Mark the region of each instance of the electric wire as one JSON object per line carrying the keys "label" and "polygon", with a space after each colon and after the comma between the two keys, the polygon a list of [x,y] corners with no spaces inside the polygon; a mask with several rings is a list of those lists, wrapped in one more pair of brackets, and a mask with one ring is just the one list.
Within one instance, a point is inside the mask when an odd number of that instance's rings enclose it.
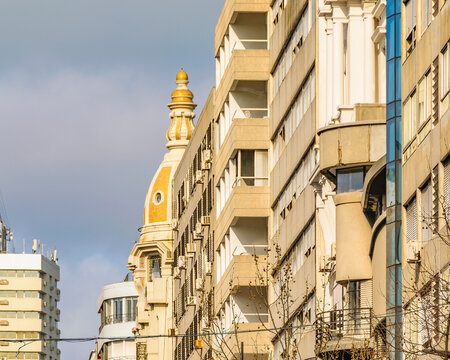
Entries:
{"label": "electric wire", "polygon": [[[276,327],[268,328],[264,327],[256,329],[241,330],[223,331],[215,332],[211,331],[194,334],[176,334],[172,335],[166,334],[144,335],[140,336],[110,337],[102,337],[98,336],[92,337],[80,337],[58,338],[21,339],[0,339],[1,342],[20,343],[29,343],[27,345],[31,343],[44,341],[47,342],[56,342],[77,343],[104,340],[102,341],[116,341],[161,338],[186,338],[193,337],[197,338],[201,337],[222,336],[248,333],[271,332],[276,332],[280,333],[282,331],[303,328],[318,328],[317,322],[312,324],[292,325],[281,327]],[[382,319],[389,315],[385,314],[376,315],[368,317],[358,317],[357,320],[368,320],[376,318]],[[403,312],[403,315],[414,313],[421,311],[419,308],[415,310],[411,310],[407,312]],[[312,329],[309,331],[316,330],[317,329]]]}

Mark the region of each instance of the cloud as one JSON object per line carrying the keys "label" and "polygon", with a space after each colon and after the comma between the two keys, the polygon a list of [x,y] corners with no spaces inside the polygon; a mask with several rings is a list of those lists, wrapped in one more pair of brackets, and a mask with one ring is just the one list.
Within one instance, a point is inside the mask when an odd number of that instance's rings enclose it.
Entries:
{"label": "cloud", "polygon": [[[61,337],[65,338],[70,337],[94,337],[98,335],[98,328],[100,324],[100,318],[97,312],[97,300],[103,286],[108,283],[122,281],[126,272],[120,267],[102,254],[95,254],[82,258],[76,267],[68,266],[63,262],[61,265],[61,281],[60,285],[61,291],[61,321],[60,323]],[[95,348],[95,342],[77,343],[72,343],[62,342],[59,346],[62,352],[61,358],[67,360],[74,359],[87,359],[90,351]]]}

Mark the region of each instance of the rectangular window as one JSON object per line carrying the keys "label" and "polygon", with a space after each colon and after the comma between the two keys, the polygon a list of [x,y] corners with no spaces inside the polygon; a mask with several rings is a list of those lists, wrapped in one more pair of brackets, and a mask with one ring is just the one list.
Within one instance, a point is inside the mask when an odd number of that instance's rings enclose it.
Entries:
{"label": "rectangular window", "polygon": [[427,29],[431,22],[431,15],[432,7],[431,0],[421,0],[421,25],[421,29],[422,33]]}
{"label": "rectangular window", "polygon": [[406,23],[407,27],[406,36],[406,55],[409,56],[414,49],[416,44],[416,19],[417,5],[416,0],[409,0],[405,2]]}
{"label": "rectangular window", "polygon": [[431,183],[429,180],[423,188],[421,192],[421,207],[422,229],[422,241],[426,242],[427,241],[431,240],[432,236],[432,192]]}
{"label": "rectangular window", "polygon": [[449,49],[449,45],[447,42],[447,44],[444,48],[441,53],[441,99],[443,99],[447,94],[450,90],[450,74],[449,70],[450,64]]}
{"label": "rectangular window", "polygon": [[406,207],[406,237],[408,242],[411,241],[417,241],[417,204],[415,196]]}
{"label": "rectangular window", "polygon": [[443,192],[444,197],[443,201],[444,211],[446,214],[446,219],[450,219],[450,158],[449,156],[444,164],[444,171]]}
{"label": "rectangular window", "polygon": [[416,136],[417,132],[417,100],[416,91],[414,91],[407,99],[404,105],[404,129],[405,145],[410,141]]}
{"label": "rectangular window", "polygon": [[151,281],[156,278],[161,278],[161,258],[158,256],[152,256],[149,260],[149,281]]}
{"label": "rectangular window", "polygon": [[420,81],[418,85],[418,93],[417,97],[418,105],[418,116],[419,126],[426,122],[431,116],[431,96],[432,92],[431,85],[431,72],[429,71]]}
{"label": "rectangular window", "polygon": [[337,193],[341,193],[358,191],[362,190],[364,182],[364,168],[358,168],[356,169],[351,169],[341,170],[337,172]]}

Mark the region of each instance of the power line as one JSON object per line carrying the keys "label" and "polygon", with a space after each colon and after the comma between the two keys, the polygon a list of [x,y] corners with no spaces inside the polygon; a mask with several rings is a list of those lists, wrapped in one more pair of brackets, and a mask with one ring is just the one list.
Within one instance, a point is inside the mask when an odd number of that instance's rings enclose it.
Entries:
{"label": "power line", "polygon": [[[296,325],[291,325],[283,327],[261,328],[257,329],[241,330],[228,331],[210,332],[211,331],[195,334],[177,334],[173,335],[165,334],[147,335],[139,336],[117,337],[83,337],[61,338],[20,339],[0,339],[0,341],[15,343],[31,343],[43,341],[50,342],[70,342],[75,343],[95,341],[101,340],[110,341],[137,340],[141,339],[164,338],[180,338],[217,336],[221,336],[247,333],[270,332],[279,332],[292,329],[309,328],[318,327],[317,322],[312,324]],[[381,314],[368,317],[358,317],[354,320],[368,320],[376,318],[385,318],[388,314]],[[404,315],[421,311],[420,308],[416,310],[411,310],[407,312],[403,312]]]}

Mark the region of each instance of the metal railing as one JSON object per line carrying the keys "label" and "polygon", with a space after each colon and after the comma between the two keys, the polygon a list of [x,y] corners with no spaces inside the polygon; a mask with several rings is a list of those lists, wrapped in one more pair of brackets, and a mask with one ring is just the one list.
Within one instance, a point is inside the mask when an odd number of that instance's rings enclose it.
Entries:
{"label": "metal railing", "polygon": [[268,177],[264,177],[244,176],[240,176],[238,177],[237,177],[233,184],[233,187],[238,186],[268,186]]}
{"label": "metal railing", "polygon": [[346,337],[357,338],[368,338],[371,336],[372,326],[372,308],[360,308],[358,309],[345,309],[328,311],[317,314],[316,319],[317,326],[316,339],[317,343],[321,343],[332,340],[338,340]]}
{"label": "metal railing", "polygon": [[107,325],[125,322],[128,322],[135,321],[136,317],[136,313],[134,312],[132,313],[118,314],[110,315],[105,317],[102,326]]}

